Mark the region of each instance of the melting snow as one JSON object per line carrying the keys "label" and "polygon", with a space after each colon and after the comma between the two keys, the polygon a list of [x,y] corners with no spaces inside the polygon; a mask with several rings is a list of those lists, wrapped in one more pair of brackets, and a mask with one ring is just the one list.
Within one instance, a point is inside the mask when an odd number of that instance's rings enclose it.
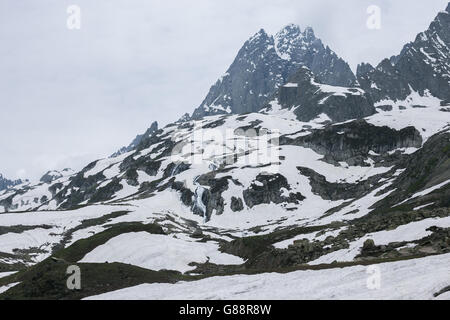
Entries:
{"label": "melting snow", "polygon": [[175,284],[144,284],[91,297],[86,299],[95,300],[146,299],[153,300],[176,299],[189,300],[220,299],[247,300],[270,299],[276,300],[291,299],[422,299],[434,299],[433,294],[449,285],[448,268],[450,261],[450,254],[434,256],[413,260],[380,264],[376,266],[381,274],[381,284],[379,289],[369,289],[367,284],[370,267],[358,266],[336,269],[298,271],[285,274],[269,273],[254,275],[240,275],[209,278],[191,282],[179,282]]}
{"label": "melting snow", "polygon": [[244,261],[240,258],[229,254],[221,253],[218,249],[218,244],[214,242],[208,242],[204,243],[186,239],[179,239],[165,235],[156,235],[143,232],[129,233],[120,235],[110,240],[106,243],[96,248],[85,256],[80,262],[91,263],[116,262],[121,262],[134,265],[153,270],[177,270],[183,273],[195,269],[195,266],[189,266],[190,262],[204,263],[208,261],[217,264],[242,264]]}

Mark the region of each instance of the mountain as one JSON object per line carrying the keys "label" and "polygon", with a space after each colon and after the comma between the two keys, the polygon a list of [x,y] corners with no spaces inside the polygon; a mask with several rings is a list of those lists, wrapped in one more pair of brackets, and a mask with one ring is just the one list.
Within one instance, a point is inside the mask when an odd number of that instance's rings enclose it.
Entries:
{"label": "mountain", "polygon": [[113,154],[111,157],[116,157],[122,154],[130,151],[136,148],[140,143],[143,139],[147,138],[153,134],[158,130],[158,124],[155,120],[151,125],[146,131],[146,132],[140,135],[137,135],[133,141],[126,147],[123,147]]}
{"label": "mountain", "polygon": [[15,180],[10,180],[2,176],[4,175],[0,174],[0,191],[22,184],[25,181],[19,180],[21,179]]}
{"label": "mountain", "polygon": [[316,76],[321,83],[340,86],[350,86],[356,83],[356,79],[347,63],[337,56],[333,51],[314,35],[313,29],[308,27],[302,32],[298,26],[290,24],[278,32],[275,36],[269,35],[262,29],[247,41],[239,51],[236,58],[227,71],[212,87],[203,102],[193,113],[192,118],[199,119],[207,115],[224,114],[239,114],[259,111],[268,101],[279,87],[302,66],[308,67]]}
{"label": "mountain", "polygon": [[[0,280],[0,299],[22,299],[207,298],[280,299],[293,298],[375,298],[450,299],[448,271],[450,255],[450,114],[444,99],[450,87],[434,87],[445,75],[436,73],[436,83],[423,74],[423,83],[409,78],[412,71],[402,65],[423,66],[420,60],[429,61],[426,55],[414,54],[414,59],[405,51],[403,55],[387,59],[373,72],[368,71],[368,83],[338,80],[307,65],[296,65],[275,82],[269,73],[261,79],[274,84],[258,108],[245,114],[224,113],[192,119],[186,117],[159,129],[156,124],[117,155],[94,161],[78,172],[48,172],[37,185],[31,183],[0,191],[0,273],[7,272]],[[274,50],[276,54],[256,55],[268,63],[267,70],[279,70],[281,61],[291,61],[298,54],[280,41],[289,31],[272,38],[262,31],[247,43],[248,48]],[[82,276],[82,289],[67,290],[67,267],[79,265]],[[376,290],[367,290],[368,272],[372,270],[382,270],[382,286]],[[258,88],[261,84],[256,71],[248,75],[249,88]],[[446,66],[447,58],[439,53],[433,66]],[[443,25],[447,13],[440,12],[432,26]],[[325,290],[311,290],[309,283],[316,283]],[[305,30],[301,39],[311,39],[311,32]],[[272,39],[278,41],[274,48],[269,48]],[[291,281],[305,285],[290,286]]]}
{"label": "mountain", "polygon": [[450,4],[445,10],[439,13],[427,30],[418,34],[414,42],[406,44],[400,54],[389,59],[384,59],[378,66],[374,67],[369,64],[362,64],[358,66],[357,73],[357,79],[363,89],[370,93],[374,101],[390,100],[399,101],[405,100],[412,94],[417,93],[421,96],[430,97],[435,97],[443,100],[443,105],[450,103],[450,90],[448,90],[450,83]]}
{"label": "mountain", "polygon": [[[299,122],[291,109],[283,109],[271,114],[221,115],[169,125],[142,141],[136,149],[116,157],[95,161],[79,172],[56,180],[0,194],[0,210],[10,214],[0,214],[0,238],[2,242],[0,272],[25,270],[0,280],[0,286],[16,284],[0,296],[0,298],[25,298],[78,299],[130,287],[132,297],[136,286],[146,283],[165,283],[169,284],[181,281],[197,281],[196,273],[210,281],[215,276],[225,281],[227,275],[251,273],[263,277],[264,272],[311,270],[313,276],[325,268],[334,276],[363,264],[383,264],[383,268],[416,268],[412,272],[421,272],[429,259],[405,265],[405,261],[415,258],[432,259],[439,255],[439,266],[448,265],[450,228],[450,129],[447,113],[440,110],[440,105],[429,105],[424,108],[391,109],[357,120],[329,124],[319,121]],[[58,286],[69,265],[79,265],[83,274],[98,274],[102,269],[107,276],[100,279],[84,278],[82,290],[70,291]],[[410,283],[410,294],[415,297],[420,293],[432,298],[449,285],[446,277]],[[395,282],[388,287],[395,293]],[[1,239],[12,236],[15,241]],[[199,136],[203,142],[198,149]]]}
{"label": "mountain", "polygon": [[[2,191],[0,189],[0,202],[4,207],[4,211],[8,211],[11,208],[17,208],[21,211],[34,210],[38,210],[41,205],[49,203],[53,198],[59,189],[61,189],[68,180],[75,172],[71,169],[67,168],[61,171],[53,170],[49,171],[43,175],[38,183],[32,183],[27,180],[21,181],[14,186]],[[13,199],[19,197],[18,203],[14,203]]]}

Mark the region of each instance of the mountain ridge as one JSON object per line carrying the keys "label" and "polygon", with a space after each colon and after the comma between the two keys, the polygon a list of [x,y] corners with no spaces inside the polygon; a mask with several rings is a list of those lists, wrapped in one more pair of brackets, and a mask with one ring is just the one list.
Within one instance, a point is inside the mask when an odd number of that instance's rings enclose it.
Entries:
{"label": "mountain ridge", "polygon": [[227,71],[211,88],[205,99],[192,115],[192,119],[199,119],[207,115],[224,114],[236,114],[259,111],[280,86],[303,65],[311,68],[318,78],[324,83],[332,85],[349,85],[355,82],[356,78],[347,63],[337,56],[329,47],[325,47],[320,39],[316,38],[311,27],[306,28],[302,33],[299,26],[293,24],[289,24],[273,36],[268,34],[262,29],[246,41]]}
{"label": "mountain ridge", "polygon": [[408,95],[417,92],[422,95],[432,95],[445,101],[450,101],[450,90],[448,90],[450,83],[450,17],[449,4],[446,10],[438,13],[436,17],[426,30],[420,33],[416,36],[415,40],[405,45],[399,55],[383,60],[375,67],[365,63],[358,65],[357,72],[357,79],[363,89],[370,93],[374,101],[389,100],[402,100],[406,99]]}
{"label": "mountain ridge", "polygon": [[12,180],[8,179],[5,177],[0,173],[0,191],[2,191],[12,187],[14,187],[23,183],[27,181],[26,180],[24,181],[20,179]]}
{"label": "mountain ridge", "polygon": [[[450,107],[427,85],[435,83],[425,73],[420,87],[411,83],[406,66],[425,67],[422,63],[433,61],[415,44],[409,44],[402,55],[383,60],[376,69],[369,65],[361,65],[362,88],[352,83],[343,86],[326,84],[307,66],[293,66],[291,75],[267,83],[281,83],[274,92],[261,99],[264,103],[254,112],[235,114],[220,110],[218,114],[180,120],[160,128],[154,124],[116,156],[93,161],[76,173],[47,172],[38,183],[0,191],[0,272],[20,271],[0,279],[0,299],[37,299],[126,298],[220,297],[267,298],[274,297],[293,298],[287,281],[319,281],[329,297],[396,298],[449,298],[448,269],[450,254]],[[270,51],[274,65],[259,70],[281,70],[295,55],[283,41],[268,49],[272,40],[261,30],[243,49],[243,53]],[[78,265],[84,276],[81,290],[66,290],[66,267]],[[378,291],[366,288],[367,273],[373,267],[382,268],[383,284]],[[417,36],[419,43],[438,44],[436,33]],[[303,297],[311,297],[312,292],[307,285],[295,289]],[[442,49],[438,56],[430,56],[443,66],[448,57]],[[313,39],[312,29],[306,29],[302,37]],[[336,277],[355,281],[341,281],[336,292]],[[285,31],[298,34],[293,26]],[[205,293],[205,283],[211,290]]]}

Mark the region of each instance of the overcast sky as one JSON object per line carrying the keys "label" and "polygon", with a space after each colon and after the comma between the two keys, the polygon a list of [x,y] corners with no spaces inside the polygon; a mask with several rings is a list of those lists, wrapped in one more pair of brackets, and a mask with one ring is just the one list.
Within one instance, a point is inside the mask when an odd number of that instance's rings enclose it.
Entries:
{"label": "overcast sky", "polygon": [[[350,64],[354,71],[360,61],[376,64],[384,58],[399,53],[404,44],[414,39],[416,34],[426,29],[438,12],[445,9],[449,0],[414,1],[408,0],[292,0],[196,0],[192,1],[172,0],[1,0],[0,5],[0,102],[1,114],[0,135],[0,172],[11,178],[22,177],[36,179],[47,170],[69,167],[79,169],[90,161],[107,156],[132,140],[136,134],[141,133],[155,120],[163,124],[176,120],[186,112],[191,113],[201,102],[216,79],[224,73],[245,41],[261,28],[272,34],[288,23],[297,23],[302,29],[310,25],[319,37]],[[77,4],[81,9],[81,30],[67,29],[67,6]],[[381,30],[367,29],[367,7],[375,4],[381,8]]]}

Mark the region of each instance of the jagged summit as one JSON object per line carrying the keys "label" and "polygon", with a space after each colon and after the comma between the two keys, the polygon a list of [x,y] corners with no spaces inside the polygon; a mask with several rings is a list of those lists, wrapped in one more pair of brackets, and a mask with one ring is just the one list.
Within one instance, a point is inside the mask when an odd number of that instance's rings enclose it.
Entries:
{"label": "jagged summit", "polygon": [[307,49],[307,47],[311,46],[312,42],[316,40],[314,33],[311,27],[308,27],[303,33],[299,26],[293,24],[289,24],[282,29],[274,36],[275,44],[275,48],[280,58],[287,60],[291,60],[293,55],[300,53],[295,51],[303,51]]}
{"label": "jagged summit", "polygon": [[314,31],[312,27],[308,26],[305,29],[304,33],[308,39],[310,37],[315,37]]}
{"label": "jagged summit", "polygon": [[300,33],[301,31],[300,25],[292,23],[289,23],[286,25],[276,33],[279,34],[280,34],[287,31],[287,32],[291,32],[291,31]]}
{"label": "jagged summit", "polygon": [[268,35],[266,31],[262,28],[250,38],[249,39],[248,41],[251,42],[259,38],[264,37],[268,37]]}
{"label": "jagged summit", "polygon": [[8,179],[5,177],[0,173],[0,191],[16,186],[21,184],[25,181],[19,180],[21,179],[13,180]]}
{"label": "jagged summit", "polygon": [[322,83],[333,85],[348,86],[353,85],[356,81],[355,77],[347,63],[340,58],[328,47],[323,44],[321,40],[316,37],[312,28],[308,27],[302,32],[299,26],[294,24],[289,24],[274,35],[269,35],[263,28],[246,41],[227,71],[211,88],[208,94],[200,106],[193,112],[192,119],[199,119],[205,116],[219,114],[237,114],[260,111],[279,87],[302,66],[310,68]]}
{"label": "jagged summit", "polygon": [[302,32],[300,26],[291,23],[287,25],[277,32],[274,36],[275,40],[282,39],[288,37],[294,38],[300,36]]}
{"label": "jagged summit", "polygon": [[418,34],[413,42],[406,44],[398,55],[382,61],[375,67],[365,64],[358,65],[357,76],[358,81],[365,90],[369,92],[375,101],[388,100],[404,100],[409,95],[416,92],[423,96],[425,95],[437,97],[442,100],[450,100],[450,24],[449,5],[445,11],[441,11],[436,17],[427,30]]}

